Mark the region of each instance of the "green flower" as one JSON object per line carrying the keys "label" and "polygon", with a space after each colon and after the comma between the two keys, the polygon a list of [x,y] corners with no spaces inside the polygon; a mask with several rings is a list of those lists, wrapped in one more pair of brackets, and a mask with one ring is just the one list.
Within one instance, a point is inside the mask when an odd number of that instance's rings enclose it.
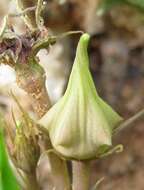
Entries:
{"label": "green flower", "polygon": [[79,41],[77,49],[76,56],[69,80],[68,85],[66,91],[64,95],[38,122],[47,129],[51,140],[52,145],[55,151],[66,158],[77,159],[77,160],[92,159],[100,156],[110,149],[112,145],[112,135],[113,131],[117,128],[122,119],[115,111],[98,96],[92,77],[89,70],[89,60],[87,50],[88,43],[90,38],[88,34],[83,34]]}

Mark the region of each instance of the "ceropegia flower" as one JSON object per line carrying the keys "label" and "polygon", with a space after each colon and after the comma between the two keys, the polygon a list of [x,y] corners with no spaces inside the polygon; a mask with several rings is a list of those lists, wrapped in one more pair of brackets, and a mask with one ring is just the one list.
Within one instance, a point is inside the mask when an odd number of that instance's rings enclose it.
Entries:
{"label": "ceropegia flower", "polygon": [[113,130],[117,128],[122,119],[112,108],[101,99],[97,93],[92,77],[89,70],[89,60],[87,50],[89,39],[89,34],[83,34],[79,41],[77,49],[76,56],[69,80],[68,85],[66,91],[64,95],[39,121],[40,124],[45,127],[48,131],[50,136],[51,142],[55,151],[61,155],[67,158],[82,160],[87,159],[92,159],[98,157],[102,154],[106,152],[112,145],[112,136]]}

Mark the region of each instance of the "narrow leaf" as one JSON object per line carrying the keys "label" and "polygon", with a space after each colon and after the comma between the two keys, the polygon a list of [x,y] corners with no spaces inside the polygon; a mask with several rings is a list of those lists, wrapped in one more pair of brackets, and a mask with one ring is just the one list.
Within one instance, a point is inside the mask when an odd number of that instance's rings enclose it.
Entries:
{"label": "narrow leaf", "polygon": [[9,162],[8,155],[6,149],[6,145],[4,139],[4,137],[2,129],[3,123],[1,118],[0,121],[1,119],[0,124],[0,190],[20,190],[20,187],[13,172]]}

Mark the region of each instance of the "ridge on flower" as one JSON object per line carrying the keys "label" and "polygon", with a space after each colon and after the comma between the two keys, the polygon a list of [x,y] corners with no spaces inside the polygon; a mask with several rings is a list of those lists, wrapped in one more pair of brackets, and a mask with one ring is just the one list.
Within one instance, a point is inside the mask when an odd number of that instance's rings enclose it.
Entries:
{"label": "ridge on flower", "polygon": [[65,94],[39,121],[39,125],[40,124],[47,129],[51,140],[52,145],[55,151],[66,158],[69,158],[78,160],[93,159],[99,156],[107,151],[111,148],[112,144],[112,135],[113,131],[117,128],[122,119],[115,111],[98,96],[92,77],[89,70],[89,60],[87,50],[88,43],[90,38],[88,34],[83,34],[80,39],[77,49],[76,56],[72,70],[70,76],[67,88]]}

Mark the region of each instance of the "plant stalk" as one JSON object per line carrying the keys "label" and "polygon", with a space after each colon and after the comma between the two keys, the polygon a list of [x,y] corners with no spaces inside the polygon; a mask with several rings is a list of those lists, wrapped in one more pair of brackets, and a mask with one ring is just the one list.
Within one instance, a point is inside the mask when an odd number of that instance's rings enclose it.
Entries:
{"label": "plant stalk", "polygon": [[71,184],[68,171],[67,165],[65,160],[61,159],[58,155],[51,151],[46,151],[48,152],[45,152],[41,155],[38,166],[40,168],[41,159],[42,161],[44,158],[47,159],[47,172],[46,174],[48,183],[47,185],[47,189],[50,190],[71,190]]}
{"label": "plant stalk", "polygon": [[131,126],[138,120],[142,118],[144,118],[144,109],[143,109],[137,113],[133,116],[128,119],[121,124],[120,125],[118,128],[119,129],[116,129],[115,133],[117,133],[126,128]]}
{"label": "plant stalk", "polygon": [[51,104],[46,88],[45,84],[46,78],[44,69],[34,60],[33,59],[34,63],[33,62],[27,65],[21,65],[17,66],[16,70],[17,82],[18,86],[27,92],[30,97],[32,98],[34,110],[38,117],[40,118],[48,111],[51,106]]}
{"label": "plant stalk", "polygon": [[90,162],[88,161],[73,161],[72,164],[73,176],[73,180],[72,189],[75,190],[89,190],[90,186]]}

